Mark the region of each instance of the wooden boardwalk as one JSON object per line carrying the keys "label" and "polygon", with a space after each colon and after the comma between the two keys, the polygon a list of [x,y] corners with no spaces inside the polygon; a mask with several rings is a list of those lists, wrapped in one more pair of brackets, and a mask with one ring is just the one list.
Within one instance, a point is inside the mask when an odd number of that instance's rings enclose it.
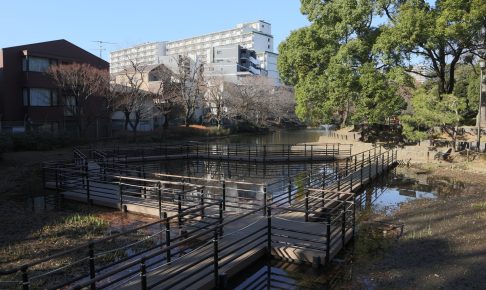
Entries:
{"label": "wooden boardwalk", "polygon": [[[319,172],[310,173],[302,180],[288,180],[293,186],[286,192],[275,194],[263,190],[258,202],[243,210],[237,206],[231,207],[228,198],[211,192],[208,187],[204,193],[200,192],[202,183],[183,183],[182,189],[178,191],[163,183],[166,176],[149,179],[130,177],[124,179],[113,177],[106,181],[106,176],[87,173],[82,177],[71,171],[60,174],[57,168],[55,185],[51,180],[50,185],[66,198],[73,198],[99,204],[103,203],[137,212],[159,215],[163,212],[176,215],[181,212],[181,208],[191,208],[221,200],[220,208],[208,207],[201,213],[201,217],[219,216],[220,222],[209,228],[204,220],[186,225],[180,224],[180,233],[187,232],[199,227],[205,231],[194,235],[183,235],[184,240],[193,245],[179,251],[175,248],[162,247],[162,251],[173,252],[180,257],[173,257],[170,263],[164,260],[150,266],[144,266],[152,257],[149,251],[147,260],[143,257],[135,256],[124,265],[104,270],[91,280],[86,279],[79,287],[95,283],[113,289],[146,289],[147,285],[159,289],[210,289],[223,284],[261,256],[267,254],[288,261],[311,264],[316,266],[328,264],[354,235],[355,219],[355,193],[396,164],[394,152],[373,152],[373,156],[362,153],[346,159],[346,168],[340,168],[333,173]],[[121,283],[111,284],[119,275],[133,271],[141,275],[131,275],[131,279],[121,279]],[[169,181],[173,185],[181,185],[179,181]],[[221,210],[226,202],[226,211]]]}

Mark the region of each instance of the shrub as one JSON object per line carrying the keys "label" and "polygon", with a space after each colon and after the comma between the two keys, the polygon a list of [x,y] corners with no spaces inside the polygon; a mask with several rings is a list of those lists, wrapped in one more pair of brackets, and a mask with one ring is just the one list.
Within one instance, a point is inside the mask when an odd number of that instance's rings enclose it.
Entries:
{"label": "shrub", "polygon": [[54,134],[46,132],[25,132],[27,133],[9,134],[2,134],[0,137],[0,152],[13,151],[42,151],[55,149],[77,144],[81,144],[87,141],[68,134]]}

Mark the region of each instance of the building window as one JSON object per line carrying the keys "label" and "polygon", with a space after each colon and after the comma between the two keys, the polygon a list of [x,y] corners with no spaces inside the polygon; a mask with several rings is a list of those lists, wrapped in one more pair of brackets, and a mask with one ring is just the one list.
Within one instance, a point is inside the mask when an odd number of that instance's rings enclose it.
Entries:
{"label": "building window", "polygon": [[55,65],[57,64],[57,60],[45,58],[35,57],[29,57],[27,56],[22,59],[22,65],[23,71],[28,72],[46,72],[48,69],[50,65]]}
{"label": "building window", "polygon": [[269,48],[267,49],[270,49],[270,45],[266,46]]}
{"label": "building window", "polygon": [[58,100],[57,91],[48,89],[38,88],[25,88],[23,91],[23,98],[25,106],[37,106],[41,107],[46,106],[58,106]]}

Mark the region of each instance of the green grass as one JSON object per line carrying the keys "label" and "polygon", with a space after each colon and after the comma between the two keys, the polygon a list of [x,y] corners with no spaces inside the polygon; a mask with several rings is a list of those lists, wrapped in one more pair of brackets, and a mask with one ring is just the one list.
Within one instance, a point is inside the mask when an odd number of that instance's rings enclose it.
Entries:
{"label": "green grass", "polygon": [[482,210],[486,210],[486,201],[484,202],[482,202],[471,204],[471,207],[475,209]]}
{"label": "green grass", "polygon": [[104,232],[110,227],[108,222],[100,218],[90,214],[85,215],[81,214],[75,214],[61,219],[54,223],[46,225],[40,229],[36,235],[41,239],[49,239],[55,237],[82,238],[85,239],[94,238],[104,234]]}

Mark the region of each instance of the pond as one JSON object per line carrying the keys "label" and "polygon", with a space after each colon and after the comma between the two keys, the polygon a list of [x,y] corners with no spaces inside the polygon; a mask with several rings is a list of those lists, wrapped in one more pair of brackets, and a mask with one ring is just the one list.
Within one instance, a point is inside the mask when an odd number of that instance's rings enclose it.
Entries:
{"label": "pond", "polygon": [[319,141],[319,137],[326,135],[327,130],[317,129],[296,129],[294,130],[287,129],[283,130],[278,130],[263,134],[251,134],[253,133],[233,135],[223,139],[217,139],[219,143],[223,142],[228,143],[259,144],[261,145],[270,144],[294,144],[310,142],[315,142]]}
{"label": "pond", "polygon": [[[323,269],[316,269],[309,266],[292,264],[275,260],[262,259],[242,273],[238,278],[230,282],[229,288],[233,289],[323,289],[334,288],[345,280],[349,272],[349,260],[345,264],[343,257],[352,252],[354,246],[351,242],[346,249],[332,262],[331,266]],[[418,178],[409,176],[406,169],[402,169],[398,174],[396,169],[377,181],[359,194],[357,206],[360,216],[371,212],[389,215],[394,213],[402,204],[415,199],[430,198],[440,198],[444,193],[444,180],[440,181],[425,175]]]}

